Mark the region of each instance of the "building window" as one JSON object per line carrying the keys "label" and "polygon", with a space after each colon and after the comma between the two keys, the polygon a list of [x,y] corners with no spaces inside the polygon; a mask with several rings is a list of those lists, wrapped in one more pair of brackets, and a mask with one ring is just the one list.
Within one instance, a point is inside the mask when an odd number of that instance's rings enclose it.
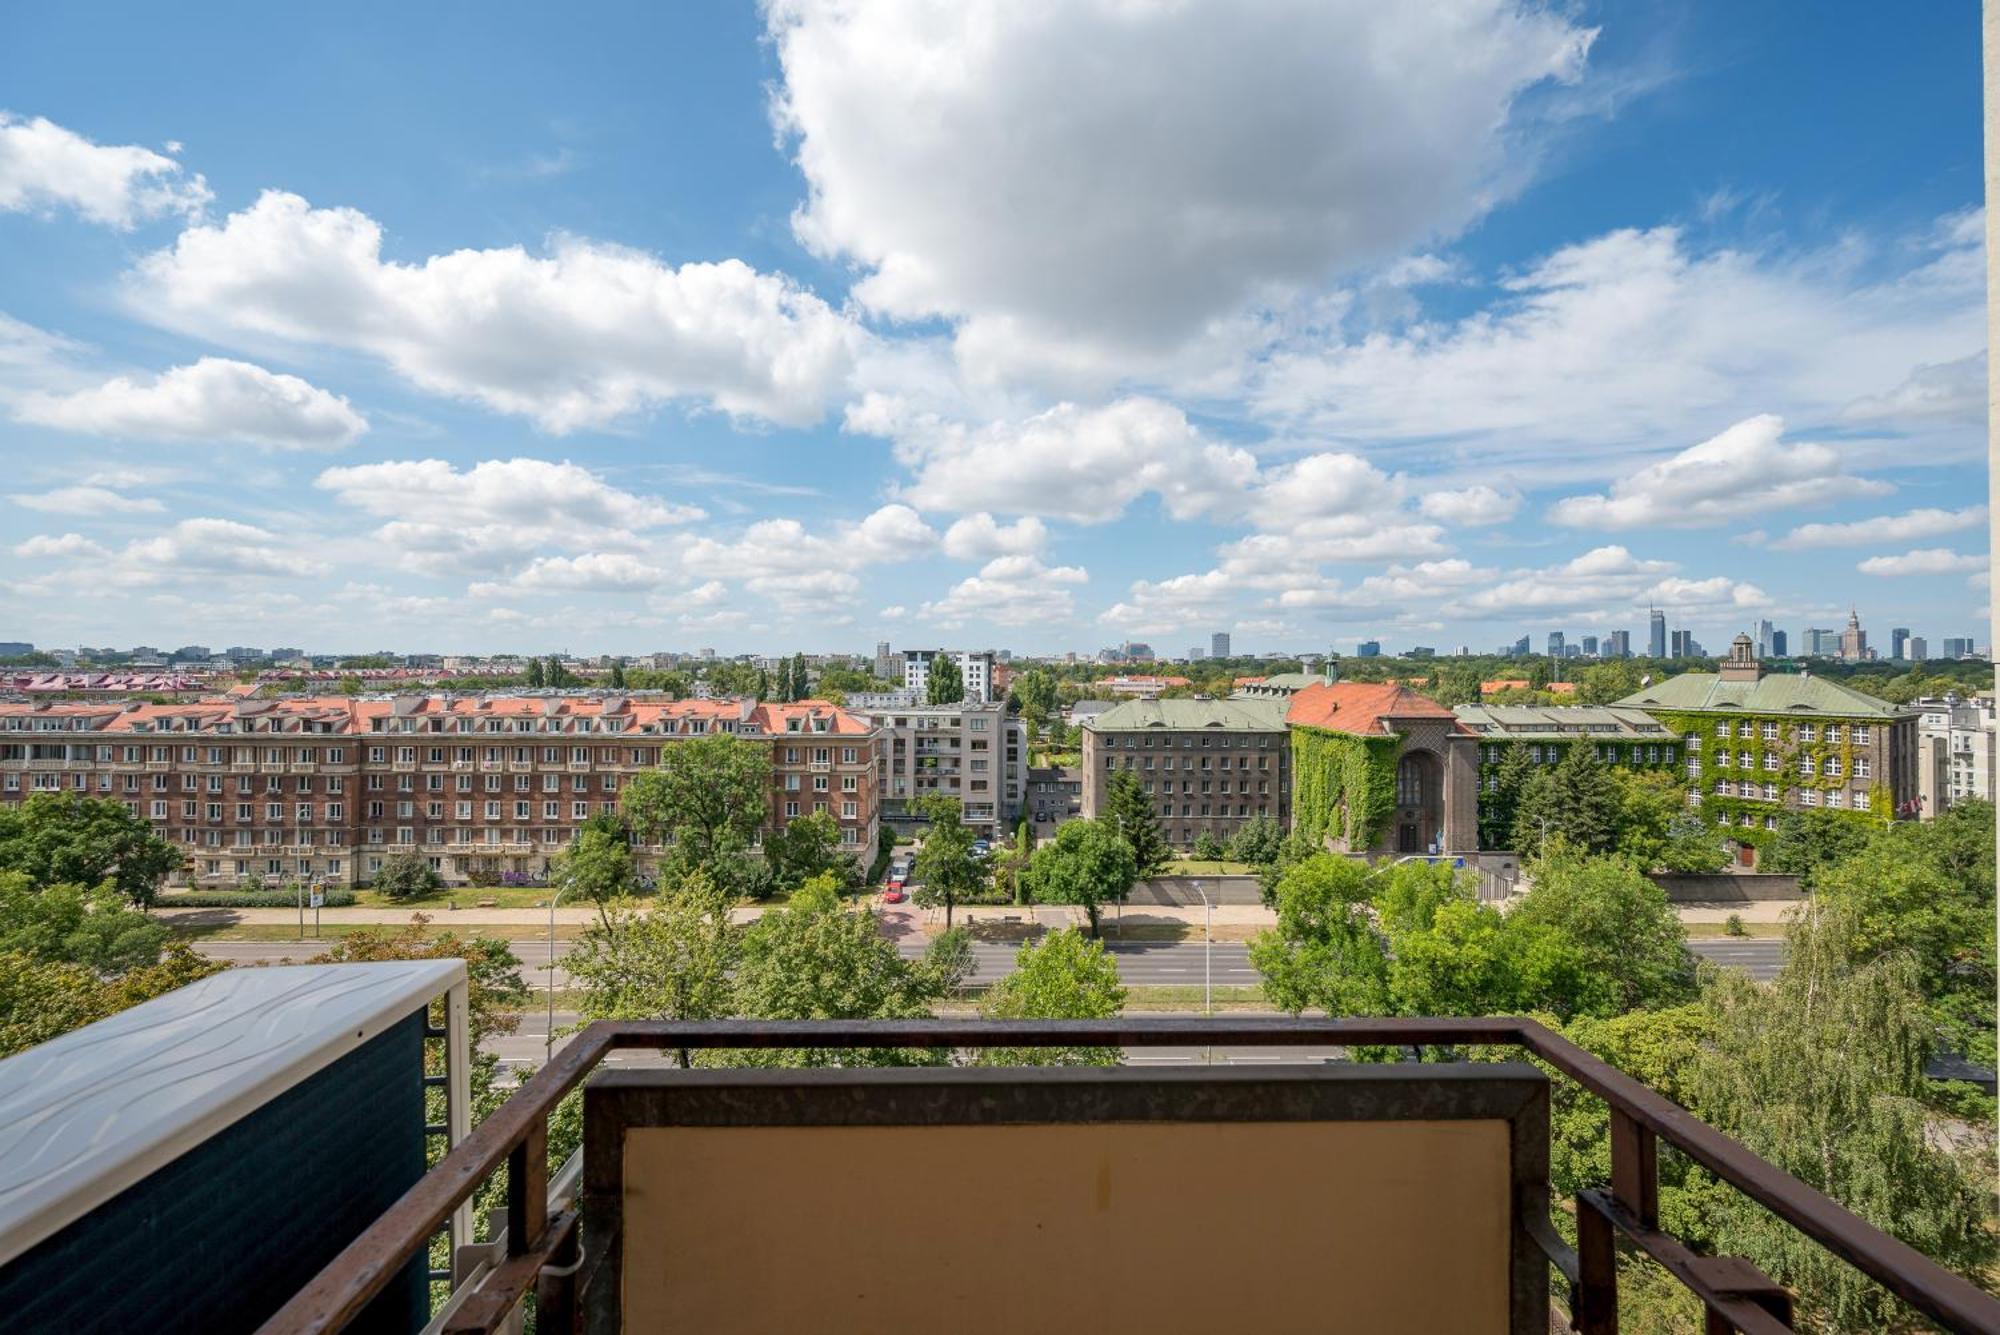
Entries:
{"label": "building window", "polygon": [[1871,738],[1871,728],[1867,725],[1853,725],[1851,729],[1851,740],[1853,744],[1858,745],[1870,744]]}
{"label": "building window", "polygon": [[1867,778],[1872,776],[1872,759],[1865,756],[1858,756],[1854,758],[1853,773],[1855,778]]}
{"label": "building window", "polygon": [[1845,794],[1843,790],[1836,789],[1825,792],[1825,805],[1830,808],[1842,808],[1845,804]]}

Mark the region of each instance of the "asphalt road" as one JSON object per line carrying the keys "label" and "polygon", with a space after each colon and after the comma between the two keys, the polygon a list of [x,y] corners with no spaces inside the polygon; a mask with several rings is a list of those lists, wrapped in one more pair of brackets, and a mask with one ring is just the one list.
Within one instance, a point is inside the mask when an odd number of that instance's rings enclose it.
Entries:
{"label": "asphalt road", "polygon": [[[1199,941],[1155,942],[1122,942],[1107,936],[1106,944],[1128,986],[1201,986],[1204,975],[1203,943]],[[1691,943],[1690,950],[1723,966],[1743,968],[1761,982],[1775,977],[1782,962],[1783,942],[1776,939],[1702,938]],[[194,946],[201,954],[235,964],[307,960],[324,948],[320,942],[250,942],[202,940]],[[1215,942],[1212,948],[1212,983],[1217,987],[1253,985],[1259,977],[1249,963],[1244,942]],[[545,938],[527,938],[509,943],[523,961],[522,976],[537,991],[549,987],[549,944]],[[975,982],[989,982],[1010,972],[1018,946],[1010,943],[974,943]],[[922,941],[898,941],[898,949],[910,958],[922,954]],[[553,981],[558,991],[568,985],[569,976],[558,966]],[[569,943],[556,942],[557,960]]]}
{"label": "asphalt road", "polygon": [[1777,977],[1783,962],[1784,941],[1777,938],[1703,938],[1689,942],[1690,951],[1721,966],[1741,968],[1757,981],[1769,981]]}

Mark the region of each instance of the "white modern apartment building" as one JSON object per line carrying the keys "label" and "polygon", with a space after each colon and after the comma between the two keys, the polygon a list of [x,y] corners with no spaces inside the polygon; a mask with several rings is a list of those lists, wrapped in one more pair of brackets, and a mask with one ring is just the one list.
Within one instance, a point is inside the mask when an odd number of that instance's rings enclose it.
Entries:
{"label": "white modern apartment building", "polygon": [[1025,724],[1010,716],[1003,702],[976,702],[969,698],[955,705],[896,708],[862,712],[881,734],[877,749],[878,790],[883,816],[893,826],[911,827],[922,823],[910,807],[915,798],[935,794],[959,799],[966,823],[993,840],[1006,837],[1018,820],[1027,798],[1028,752]]}
{"label": "white modern apartment building", "polygon": [[964,682],[964,699],[968,702],[989,702],[995,697],[993,692],[995,656],[992,651],[954,651],[940,650],[906,650],[903,656],[903,678],[905,689],[915,692],[918,698],[925,698],[932,663],[943,656],[957,662]]}
{"label": "white modern apartment building", "polygon": [[1919,792],[1923,818],[1930,819],[1959,801],[1970,798],[1992,799],[1996,792],[1996,701],[1990,693],[1964,697],[1949,695],[1916,701],[1914,707],[1920,710],[1918,745]]}

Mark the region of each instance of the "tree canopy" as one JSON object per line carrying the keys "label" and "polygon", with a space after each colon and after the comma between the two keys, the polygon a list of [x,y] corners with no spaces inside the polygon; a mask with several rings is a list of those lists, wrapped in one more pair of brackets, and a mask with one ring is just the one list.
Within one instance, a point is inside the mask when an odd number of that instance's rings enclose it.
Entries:
{"label": "tree canopy", "polygon": [[156,835],[151,825],[122,802],[63,792],[38,792],[17,803],[0,804],[0,870],[23,873],[32,887],[62,884],[93,887],[108,881],[130,903],[144,905],[154,901],[161,882],[184,864],[181,849]]}
{"label": "tree canopy", "polygon": [[[982,996],[979,1011],[982,1018],[1000,1020],[1039,1019],[1109,1019],[1121,1015],[1127,995],[1115,963],[1102,943],[1069,928],[1023,944],[1016,954],[1014,971],[993,983]],[[1115,1065],[1120,1057],[1116,1048],[1086,1047],[984,1049],[979,1060],[987,1065]]]}
{"label": "tree canopy", "polygon": [[1151,797],[1143,791],[1140,779],[1133,771],[1114,770],[1106,779],[1102,818],[1131,846],[1137,871],[1135,879],[1148,879],[1162,871],[1172,859],[1172,848],[1165,835]]}
{"label": "tree canopy", "polygon": [[1055,838],[1034,851],[1027,874],[1032,895],[1037,902],[1077,905],[1085,909],[1092,938],[1099,934],[1101,909],[1107,904],[1122,901],[1138,878],[1138,867],[1130,842],[1104,820],[1079,819],[1060,825]]}
{"label": "tree canopy", "polygon": [[926,702],[931,705],[941,705],[957,703],[964,699],[965,689],[962,671],[957,661],[946,654],[939,654],[931,660],[926,677]]}
{"label": "tree canopy", "polygon": [[749,848],[769,814],[771,761],[767,745],[716,732],[664,744],[659,768],[633,777],[625,787],[620,806],[635,833],[647,843],[674,842],[690,866],[712,869],[719,859]]}
{"label": "tree canopy", "polygon": [[989,873],[986,863],[972,853],[977,834],[962,822],[962,806],[957,799],[930,793],[910,803],[912,811],[927,822],[922,845],[914,859],[915,902],[924,907],[943,907],[949,931],[955,906],[987,885]]}

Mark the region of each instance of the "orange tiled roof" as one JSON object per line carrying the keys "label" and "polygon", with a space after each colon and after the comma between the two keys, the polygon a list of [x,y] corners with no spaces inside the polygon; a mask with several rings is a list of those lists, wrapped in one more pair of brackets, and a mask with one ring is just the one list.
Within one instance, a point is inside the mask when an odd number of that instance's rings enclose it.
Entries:
{"label": "orange tiled roof", "polygon": [[[271,701],[207,698],[170,704],[121,705],[110,701],[38,706],[31,702],[0,703],[0,718],[92,718],[95,730],[125,732],[183,731],[203,731],[225,723],[251,723],[261,733],[268,721],[297,724],[310,721],[324,731],[340,734],[375,733],[375,720],[487,719],[572,721],[578,719],[623,718],[625,734],[684,733],[683,720],[734,721],[741,732],[777,736],[798,733],[806,735],[868,735],[874,726],[850,711],[819,700],[756,703],[743,700],[647,700],[615,695],[594,698],[535,696],[426,696],[415,699],[292,696]],[[809,725],[816,720],[828,726],[816,729]]]}
{"label": "orange tiled roof", "polygon": [[1559,695],[1574,694],[1578,688],[1578,684],[1574,682],[1561,681],[1548,683],[1545,689],[1551,693]]}
{"label": "orange tiled roof", "polygon": [[1263,683],[1269,679],[1265,676],[1237,676],[1232,678],[1232,684],[1238,686]]}
{"label": "orange tiled roof", "polygon": [[1489,695],[1511,690],[1527,690],[1532,688],[1529,679],[1499,679],[1480,682],[1480,689],[1482,696]]}
{"label": "orange tiled roof", "polygon": [[1463,730],[1452,710],[1397,683],[1341,682],[1309,686],[1292,695],[1286,715],[1287,724],[1362,735],[1379,735],[1394,728],[1386,725],[1400,719],[1425,718],[1451,720],[1455,730]]}

